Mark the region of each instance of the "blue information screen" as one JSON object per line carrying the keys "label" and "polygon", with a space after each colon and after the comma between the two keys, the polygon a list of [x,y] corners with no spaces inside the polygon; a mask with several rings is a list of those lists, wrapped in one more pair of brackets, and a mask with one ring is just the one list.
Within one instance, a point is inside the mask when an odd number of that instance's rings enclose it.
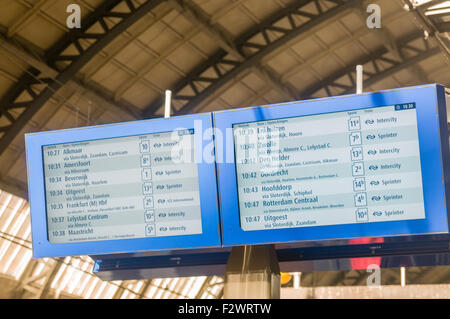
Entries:
{"label": "blue information screen", "polygon": [[29,195],[31,211],[33,252],[34,257],[90,255],[217,247],[221,246],[218,200],[216,189],[216,170],[212,148],[204,151],[204,144],[209,145],[213,143],[212,136],[204,133],[212,130],[212,117],[210,113],[167,118],[27,134],[25,138],[26,142]]}
{"label": "blue information screen", "polygon": [[[48,234],[51,243],[57,243],[121,239],[189,235],[202,233],[201,213],[197,162],[194,161],[195,148],[194,129],[123,137],[43,146]],[[185,162],[182,157],[190,157]]]}
{"label": "blue information screen", "polygon": [[240,218],[241,228],[246,231],[269,229],[363,223],[421,219],[425,218],[420,154],[415,103],[404,104],[340,112],[237,124],[233,125]]}
{"label": "blue information screen", "polygon": [[436,85],[423,86],[351,95],[224,111],[213,113],[216,130],[232,137],[232,143],[217,143],[218,176],[224,246],[345,240],[355,238],[389,237],[448,233],[449,229],[447,210],[450,157],[444,87]]}

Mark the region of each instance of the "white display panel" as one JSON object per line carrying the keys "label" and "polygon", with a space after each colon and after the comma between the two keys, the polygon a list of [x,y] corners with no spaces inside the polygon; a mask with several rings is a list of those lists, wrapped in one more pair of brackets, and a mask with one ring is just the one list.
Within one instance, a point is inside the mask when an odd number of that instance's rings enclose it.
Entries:
{"label": "white display panel", "polygon": [[411,103],[349,111],[238,124],[233,125],[241,229],[245,231],[282,228],[318,226],[420,219],[425,218],[420,157],[415,104]]}
{"label": "white display panel", "polygon": [[43,146],[43,156],[49,242],[60,243],[185,235],[202,234],[202,226],[199,193],[198,168],[194,158],[195,151],[194,130],[181,130],[172,132],[156,133],[141,135]]}

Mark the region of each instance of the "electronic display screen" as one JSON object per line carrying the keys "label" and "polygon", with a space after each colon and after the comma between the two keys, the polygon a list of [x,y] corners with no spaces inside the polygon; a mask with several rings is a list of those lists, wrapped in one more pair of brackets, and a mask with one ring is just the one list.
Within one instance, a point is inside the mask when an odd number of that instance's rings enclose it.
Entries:
{"label": "electronic display screen", "polygon": [[416,108],[415,102],[395,105],[321,114],[233,124],[234,146],[239,205],[240,225],[244,231],[366,223],[426,219],[425,214]]}
{"label": "electronic display screen", "polygon": [[48,237],[50,243],[62,243],[186,235],[201,234],[202,230],[198,169],[194,157],[195,151],[194,128],[169,132],[155,133],[42,146],[44,171]]}

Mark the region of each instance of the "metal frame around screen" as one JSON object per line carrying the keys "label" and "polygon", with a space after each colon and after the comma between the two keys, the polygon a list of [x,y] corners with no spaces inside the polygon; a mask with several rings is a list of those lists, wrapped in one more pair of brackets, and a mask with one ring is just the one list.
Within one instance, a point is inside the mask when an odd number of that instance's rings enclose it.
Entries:
{"label": "metal frame around screen", "polygon": [[216,170],[215,163],[198,162],[198,170],[202,226],[202,234],[110,240],[104,241],[89,241],[73,243],[50,243],[48,239],[47,217],[46,210],[42,146],[56,144],[86,141],[164,132],[179,129],[196,129],[194,121],[201,125],[200,136],[195,131],[195,149],[197,156],[203,153],[204,145],[213,143],[211,135],[203,134],[206,130],[212,130],[212,113],[205,113],[195,115],[172,117],[168,119],[157,119],[81,128],[26,134],[25,138],[27,157],[29,199],[31,210],[33,254],[34,258],[45,257],[83,255],[92,255],[146,251],[220,247],[221,242],[216,182]]}
{"label": "metal frame around screen", "polygon": [[[415,102],[416,106],[423,188],[426,219],[415,220],[306,227],[263,230],[242,231],[240,224],[236,172],[234,163],[218,163],[218,176],[219,196],[223,229],[223,245],[227,246],[315,241],[326,241],[342,239],[373,237],[385,237],[448,233],[449,227],[447,212],[446,192],[448,192],[445,182],[449,180],[447,163],[449,155],[447,119],[445,104],[445,96],[444,87],[436,85],[423,86],[328,98],[218,112],[214,112],[214,127],[223,132],[231,129],[233,124],[243,123],[354,110]],[[217,158],[234,158],[234,146],[226,148],[217,148]]]}

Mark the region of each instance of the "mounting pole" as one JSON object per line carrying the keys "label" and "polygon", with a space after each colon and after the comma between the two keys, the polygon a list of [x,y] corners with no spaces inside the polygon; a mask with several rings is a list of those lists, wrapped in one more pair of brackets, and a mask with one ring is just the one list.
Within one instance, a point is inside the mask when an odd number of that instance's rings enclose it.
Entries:
{"label": "mounting pole", "polygon": [[362,94],[363,90],[363,65],[357,65],[356,68],[356,94]]}
{"label": "mounting pole", "polygon": [[232,247],[231,253],[226,266],[225,275],[224,293],[223,295],[224,299],[280,299],[280,269],[274,245],[256,245],[254,246],[246,246]]}
{"label": "mounting pole", "polygon": [[171,109],[171,97],[172,93],[171,90],[166,90],[165,93],[165,103],[164,118],[168,118],[170,117]]}

